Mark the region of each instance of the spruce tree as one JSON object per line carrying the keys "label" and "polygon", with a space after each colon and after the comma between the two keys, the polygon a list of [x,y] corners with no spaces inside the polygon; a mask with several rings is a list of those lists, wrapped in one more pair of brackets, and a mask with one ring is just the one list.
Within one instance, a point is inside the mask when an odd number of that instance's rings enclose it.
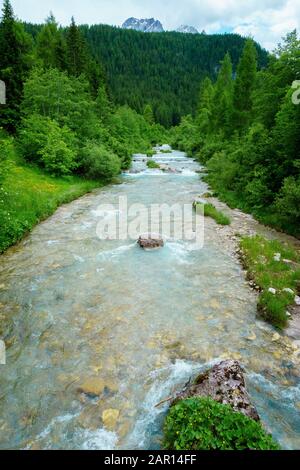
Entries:
{"label": "spruce tree", "polygon": [[23,29],[22,25],[15,20],[13,10],[9,0],[4,0],[2,12],[2,17],[0,25],[0,79],[4,81],[6,86],[6,105],[1,105],[0,110],[0,125],[4,127],[9,131],[14,131],[19,119],[19,106],[22,98],[23,82],[29,66],[27,55],[30,46],[30,42]]}
{"label": "spruce tree", "polygon": [[196,116],[196,124],[201,134],[208,134],[212,131],[213,119],[213,110],[214,90],[213,85],[210,78],[206,77],[201,85],[197,115]]}
{"label": "spruce tree", "polygon": [[58,29],[58,25],[52,13],[47,19],[45,24],[39,33],[37,37],[37,54],[38,58],[42,61],[42,65],[47,68],[48,67],[57,68],[63,70],[66,66],[66,46],[62,34]]}
{"label": "spruce tree", "polygon": [[67,46],[67,68],[70,75],[77,77],[83,74],[87,75],[88,65],[88,57],[87,46],[83,37],[80,31],[75,22],[74,18],[72,16],[71,24],[68,29],[66,38]]}
{"label": "spruce tree", "polygon": [[236,127],[245,127],[250,121],[253,104],[253,94],[257,70],[257,52],[253,39],[247,39],[237,70],[237,74],[234,86],[234,98],[235,120]]}
{"label": "spruce tree", "polygon": [[144,109],[143,115],[145,119],[150,125],[154,124],[154,116],[152,106],[149,104],[147,104]]}
{"label": "spruce tree", "polygon": [[215,87],[215,94],[213,108],[214,118],[214,125],[215,131],[228,135],[230,131],[231,126],[231,122],[233,110],[233,82],[232,73],[233,75],[231,58],[229,53],[227,53],[224,59],[221,63],[221,67],[220,69]]}
{"label": "spruce tree", "polygon": [[112,111],[112,105],[108,97],[106,89],[104,84],[103,84],[99,86],[96,101],[95,101],[97,116],[99,116],[103,122],[107,122],[106,121]]}

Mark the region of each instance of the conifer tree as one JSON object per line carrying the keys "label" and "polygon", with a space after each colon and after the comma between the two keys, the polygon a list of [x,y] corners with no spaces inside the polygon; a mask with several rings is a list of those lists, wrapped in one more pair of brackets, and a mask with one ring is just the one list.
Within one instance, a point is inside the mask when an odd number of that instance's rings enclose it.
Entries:
{"label": "conifer tree", "polygon": [[13,9],[9,0],[4,0],[2,12],[2,17],[0,25],[0,79],[4,81],[6,86],[6,106],[2,105],[0,109],[0,124],[10,131],[14,130],[19,119],[19,107],[22,97],[23,81],[30,65],[26,56],[29,50],[31,44],[29,39],[24,30],[22,25],[15,20]]}
{"label": "conifer tree", "polygon": [[253,39],[247,39],[237,70],[237,74],[234,86],[234,97],[235,119],[235,124],[239,127],[245,127],[249,122],[253,105],[253,94],[257,69],[257,52]]}
{"label": "conifer tree", "polygon": [[103,84],[99,86],[96,101],[95,100],[97,116],[98,115],[104,123],[106,121],[112,110],[112,105],[108,97],[106,89],[104,84]]}
{"label": "conifer tree", "polygon": [[66,45],[61,32],[59,31],[57,23],[52,13],[50,15],[47,19],[45,24],[39,33],[37,37],[37,56],[41,60],[44,67],[48,67],[57,68],[63,70],[66,66]]}
{"label": "conifer tree", "polygon": [[68,28],[66,40],[67,44],[67,68],[70,75],[77,77],[83,74],[87,74],[88,64],[88,57],[87,46],[83,37],[80,31],[75,22],[74,17],[72,17],[71,24],[69,28]]}
{"label": "conifer tree", "polygon": [[213,108],[214,90],[213,85],[210,79],[207,76],[201,84],[199,101],[198,110],[196,118],[196,124],[202,134],[209,134],[212,129]]}
{"label": "conifer tree", "polygon": [[223,133],[226,135],[230,132],[231,122],[233,110],[233,84],[232,73],[233,75],[231,58],[229,53],[227,53],[224,59],[221,63],[221,67],[220,69],[215,87],[215,91],[213,109],[214,117],[213,115],[215,131]]}
{"label": "conifer tree", "polygon": [[154,124],[155,120],[154,121],[154,116],[152,106],[149,104],[147,104],[144,109],[143,115],[145,119],[150,125]]}

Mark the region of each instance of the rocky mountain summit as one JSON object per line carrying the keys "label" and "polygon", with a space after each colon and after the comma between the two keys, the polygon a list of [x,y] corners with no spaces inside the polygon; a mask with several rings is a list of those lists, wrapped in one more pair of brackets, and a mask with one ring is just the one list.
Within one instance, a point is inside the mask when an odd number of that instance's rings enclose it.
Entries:
{"label": "rocky mountain summit", "polygon": [[[145,19],[139,19],[133,17],[129,18],[123,23],[122,28],[127,29],[136,30],[142,32],[163,32],[165,31],[161,22],[153,18]],[[199,34],[198,30],[192,26],[186,25],[182,25],[175,31],[182,33]]]}
{"label": "rocky mountain summit", "polygon": [[181,25],[177,30],[176,28],[176,32],[184,33],[195,34],[199,34],[199,32],[195,27],[186,25]]}
{"label": "rocky mountain summit", "polygon": [[128,19],[123,23],[122,28],[135,30],[143,32],[164,32],[164,29],[160,21],[153,19],[155,18],[145,19],[137,19],[132,17]]}

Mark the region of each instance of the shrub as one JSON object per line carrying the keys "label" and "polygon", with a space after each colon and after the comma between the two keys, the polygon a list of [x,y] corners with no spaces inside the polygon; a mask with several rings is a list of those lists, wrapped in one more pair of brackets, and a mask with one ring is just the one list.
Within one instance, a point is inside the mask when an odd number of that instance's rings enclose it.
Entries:
{"label": "shrub", "polygon": [[118,175],[121,169],[121,163],[119,158],[102,145],[98,145],[90,141],[82,150],[82,155],[81,164],[85,175],[89,178],[94,179],[98,179],[111,180],[114,176]]}
{"label": "shrub", "polygon": [[300,178],[296,179],[293,177],[289,177],[284,180],[283,185],[278,195],[276,202],[275,208],[280,220],[281,220],[283,228],[289,228],[292,233],[297,236],[300,236]]}
{"label": "shrub", "polygon": [[0,134],[0,187],[1,187],[8,171],[9,159],[13,156],[14,152],[14,148],[13,146],[12,139],[7,137],[1,136]]}
{"label": "shrub", "polygon": [[171,450],[242,450],[246,449],[257,450],[277,450],[279,447],[272,437],[265,432],[261,424],[242,414],[236,412],[228,405],[224,405],[206,397],[204,398],[193,398],[182,400],[175,405],[171,407],[165,422],[164,429],[164,448]]}
{"label": "shrub", "polygon": [[151,169],[159,169],[160,167],[159,163],[158,165],[154,160],[148,160],[147,163],[147,167]]}
{"label": "shrub", "polygon": [[23,156],[27,161],[31,162],[35,162],[40,164],[40,152],[46,144],[48,135],[49,135],[51,124],[51,120],[36,114],[34,114],[29,117],[24,119],[22,122],[22,126],[19,131],[18,140],[21,152]]}
{"label": "shrub", "polygon": [[18,139],[20,149],[25,159],[38,164],[43,167],[52,174],[57,175],[62,175],[69,174],[76,166],[75,160],[76,152],[76,139],[73,133],[66,127],[61,128],[57,122],[46,117],[41,116],[37,114],[33,115],[23,120]]}
{"label": "shrub", "polygon": [[51,129],[46,141],[45,145],[40,152],[41,160],[46,170],[51,174],[57,176],[70,174],[77,166],[75,159],[76,155],[74,149],[74,140],[71,131],[64,127],[62,129],[55,125]]}
{"label": "shrub", "polygon": [[216,141],[212,142],[208,142],[204,145],[203,146],[197,155],[201,163],[206,163],[217,153],[221,152],[224,148],[224,143]]}

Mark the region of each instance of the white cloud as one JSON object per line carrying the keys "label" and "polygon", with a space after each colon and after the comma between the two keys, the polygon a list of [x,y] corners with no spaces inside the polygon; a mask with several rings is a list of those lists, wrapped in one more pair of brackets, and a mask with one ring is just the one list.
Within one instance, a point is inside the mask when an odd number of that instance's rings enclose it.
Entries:
{"label": "white cloud", "polygon": [[165,0],[116,0],[63,0],[11,0],[16,13],[21,19],[29,21],[42,22],[51,9],[61,24],[68,24],[72,15],[74,15],[78,23],[103,23],[119,25],[130,16],[140,17],[154,17],[159,19],[166,29],[173,29],[184,23],[194,26],[200,30],[204,29],[208,32],[233,31],[246,35],[250,34],[264,46],[270,49],[277,45],[282,36],[296,27],[300,28],[300,0]]}

